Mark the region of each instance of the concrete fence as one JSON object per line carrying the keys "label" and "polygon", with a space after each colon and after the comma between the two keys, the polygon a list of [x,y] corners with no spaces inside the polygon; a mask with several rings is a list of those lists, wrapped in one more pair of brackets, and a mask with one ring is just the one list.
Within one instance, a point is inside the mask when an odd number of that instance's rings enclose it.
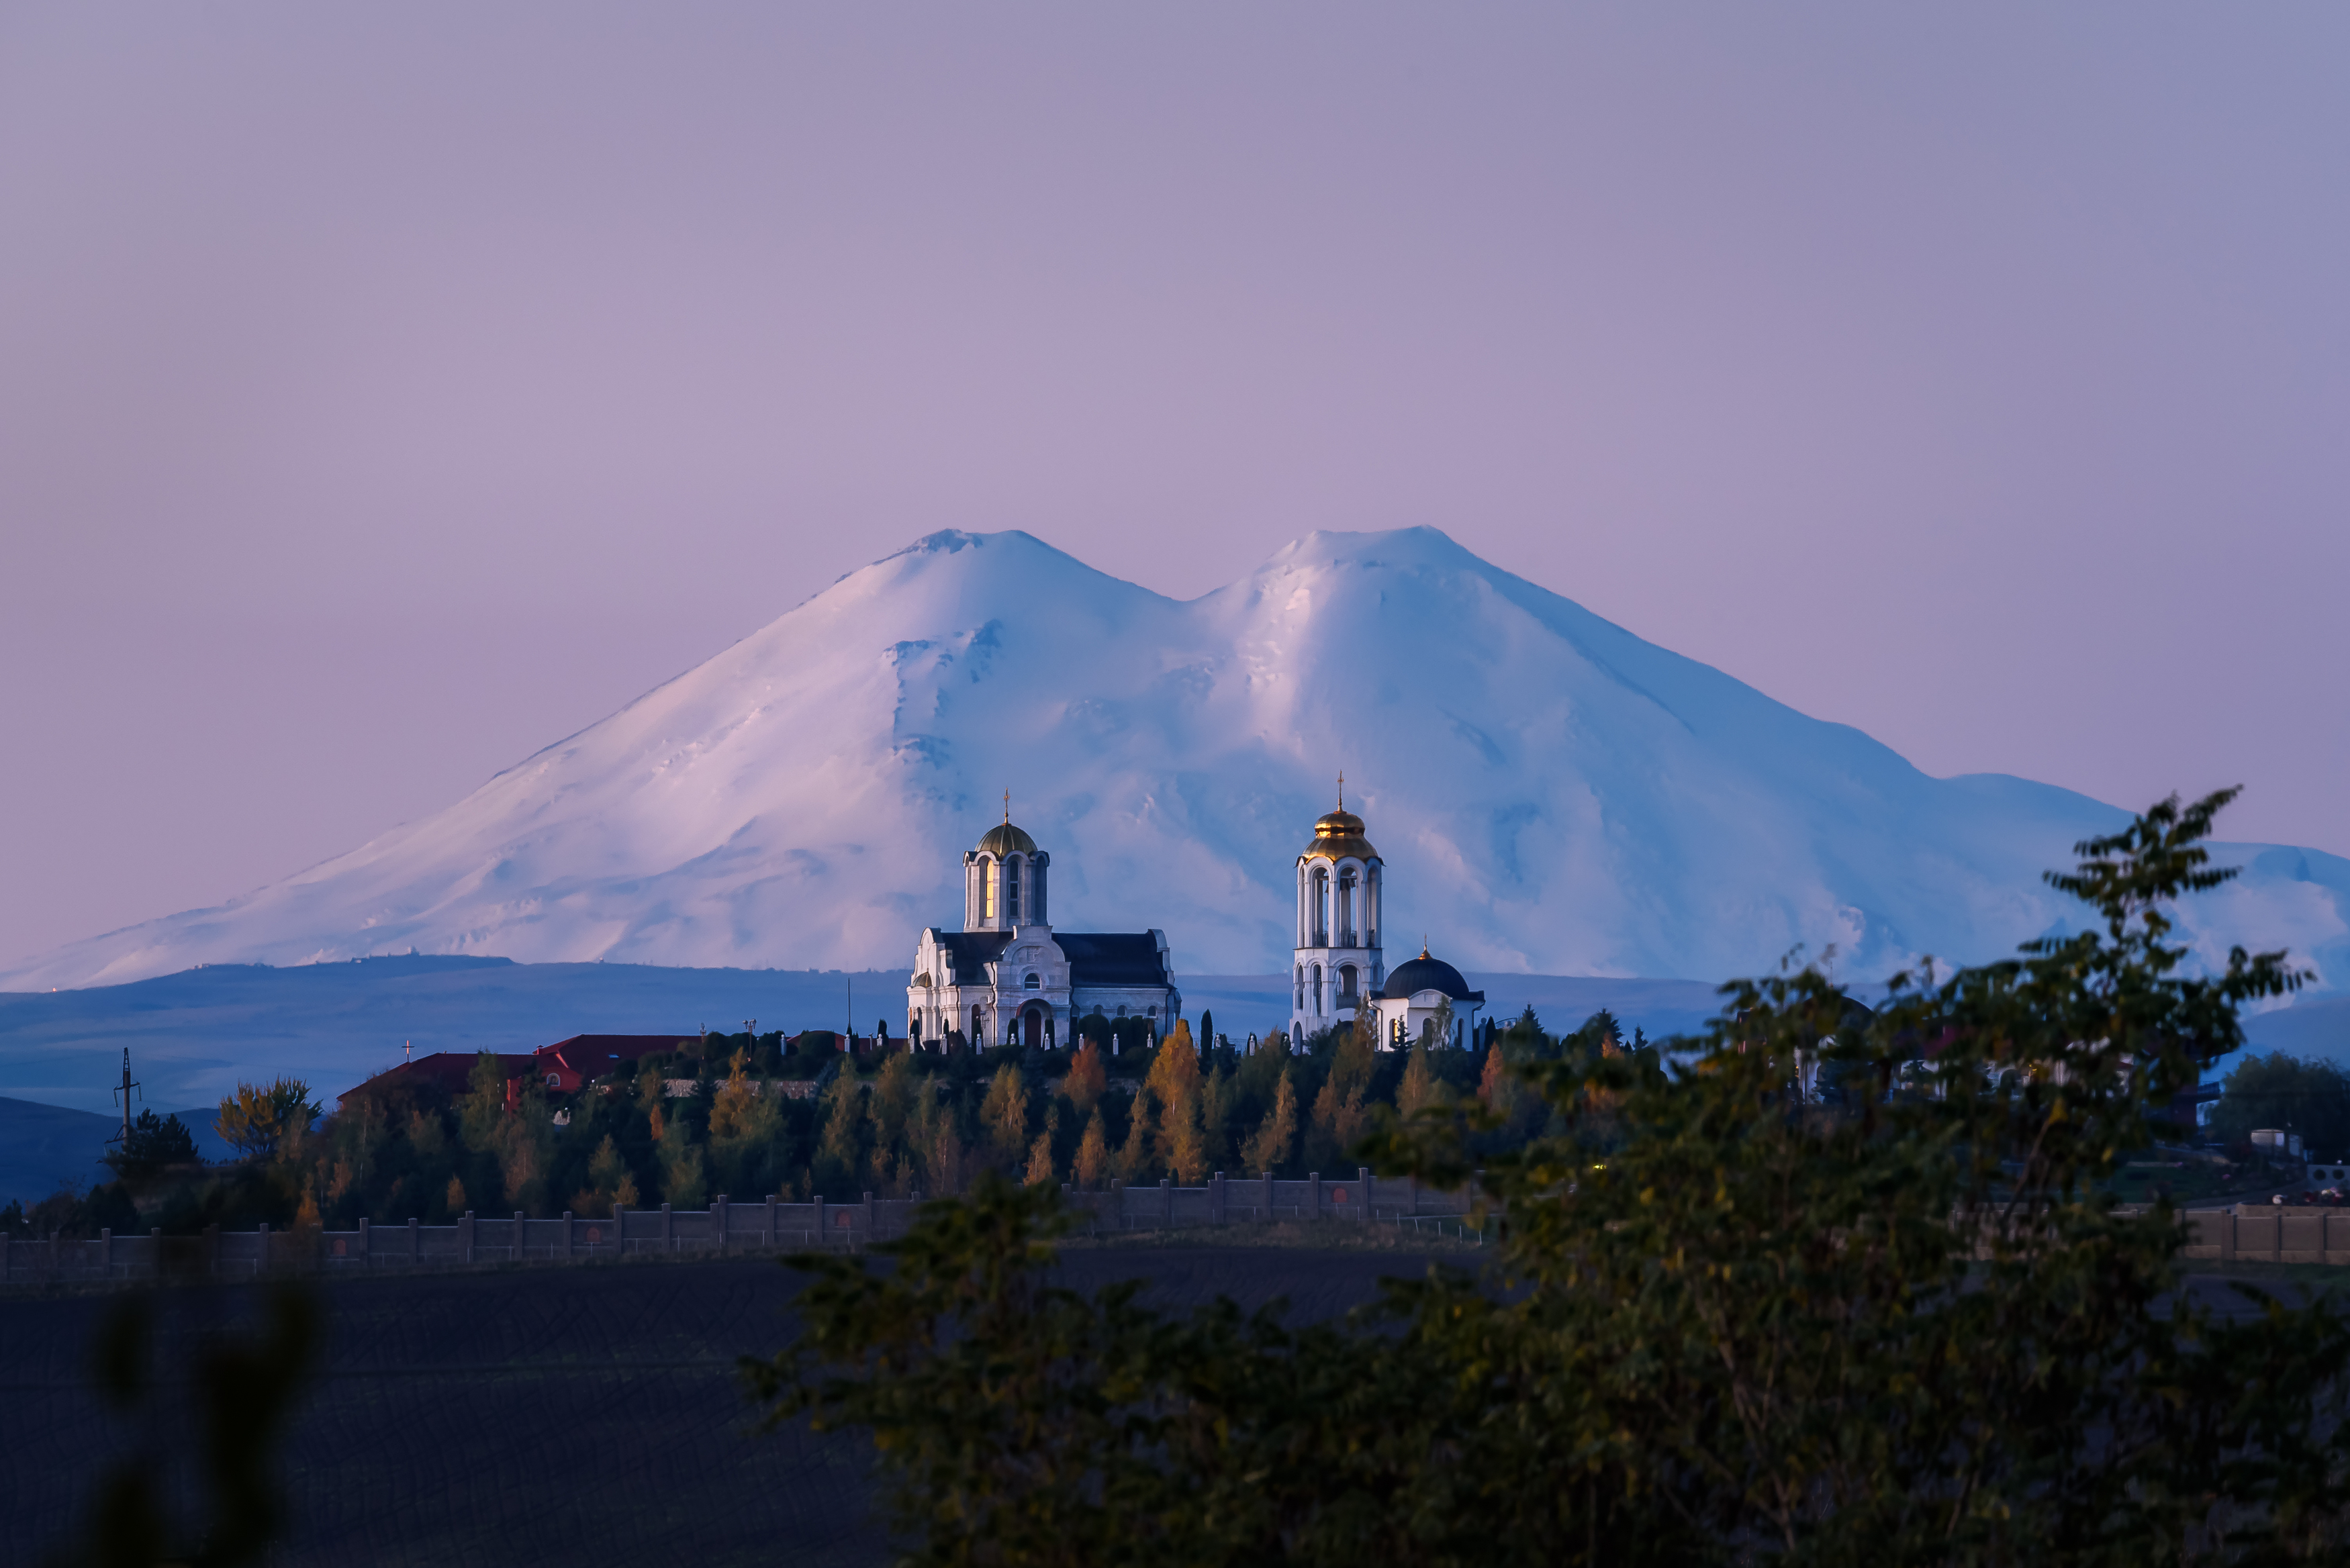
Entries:
{"label": "concrete fence", "polygon": [[[850,1250],[905,1234],[922,1199],[877,1199],[868,1193],[854,1203],[714,1200],[707,1210],[618,1210],[608,1218],[484,1217],[470,1212],[452,1225],[372,1225],[364,1219],[351,1231],[209,1230],[198,1236],[102,1232],[97,1240],[0,1238],[0,1286],[153,1278],[161,1275],[240,1278],[276,1272],[343,1273],[514,1264],[555,1264],[673,1254],[704,1255],[830,1248]],[[1359,1169],[1351,1179],[1214,1178],[1203,1187],[1119,1185],[1097,1193],[1063,1189],[1082,1234],[1312,1220],[1407,1225],[1466,1221],[1472,1208],[1471,1192],[1440,1192]]]}

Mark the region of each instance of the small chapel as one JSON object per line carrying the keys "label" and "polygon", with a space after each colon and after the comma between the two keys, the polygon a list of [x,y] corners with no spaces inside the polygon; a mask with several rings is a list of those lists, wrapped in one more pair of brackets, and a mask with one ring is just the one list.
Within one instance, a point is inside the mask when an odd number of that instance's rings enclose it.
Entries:
{"label": "small chapel", "polygon": [[1051,856],[1010,820],[1007,797],[1005,818],[963,855],[964,908],[961,930],[926,928],[920,935],[908,996],[908,1035],[916,1044],[943,1043],[953,1031],[973,1046],[1024,1045],[1051,1050],[1075,1046],[1079,1021],[1140,1019],[1154,1041],[1182,1013],[1167,938],[1159,929],[1138,932],[1056,932],[1049,923],[1048,875]]}

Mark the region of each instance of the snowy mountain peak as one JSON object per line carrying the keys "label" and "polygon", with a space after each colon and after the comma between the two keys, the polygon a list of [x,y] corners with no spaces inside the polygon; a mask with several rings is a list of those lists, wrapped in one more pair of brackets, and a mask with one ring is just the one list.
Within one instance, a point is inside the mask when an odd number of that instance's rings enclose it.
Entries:
{"label": "snowy mountain peak", "polygon": [[[245,898],[81,942],[0,973],[0,985],[43,988],[130,980],[216,961],[293,963],[393,951],[778,968],[902,965],[920,927],[957,919],[961,857],[1012,790],[1024,824],[1053,855],[1056,921],[1103,929],[1160,928],[1203,972],[1267,972],[1288,962],[1292,861],[1340,769],[1388,863],[1390,915],[1466,969],[1712,978],[1768,967],[1793,946],[1836,947],[1845,973],[1870,979],[1918,954],[1985,959],[2073,917],[2037,876],[2125,814],[2061,790],[1991,775],[1934,781],[1856,730],[1804,717],[1723,673],[1652,645],[1426,529],[1308,535],[1228,587],[1180,603],[1102,573],[1024,533],[936,532],[859,570],[599,723],[537,753],[442,812]],[[2199,942],[2292,946],[2334,978],[2350,973],[2350,864],[2315,851],[2245,852],[2247,877],[2189,913]]]}

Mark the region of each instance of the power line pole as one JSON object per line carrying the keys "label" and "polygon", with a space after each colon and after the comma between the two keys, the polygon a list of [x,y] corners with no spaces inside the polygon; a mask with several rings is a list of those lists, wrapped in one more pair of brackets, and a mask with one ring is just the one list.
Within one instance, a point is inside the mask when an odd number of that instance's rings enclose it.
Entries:
{"label": "power line pole", "polygon": [[115,1092],[120,1102],[122,1110],[122,1120],[120,1133],[108,1141],[111,1143],[121,1143],[127,1151],[132,1130],[130,1107],[132,1092],[140,1088],[140,1085],[131,1078],[127,1045],[123,1051],[122,1081]]}

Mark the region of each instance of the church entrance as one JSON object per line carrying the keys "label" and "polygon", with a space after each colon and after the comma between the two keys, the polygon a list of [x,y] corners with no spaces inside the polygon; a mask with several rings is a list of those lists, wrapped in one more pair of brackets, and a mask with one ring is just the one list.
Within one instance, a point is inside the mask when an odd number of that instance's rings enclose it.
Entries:
{"label": "church entrance", "polygon": [[1025,1045],[1032,1048],[1041,1047],[1044,1040],[1044,1016],[1042,1009],[1031,1005],[1023,1014]]}

